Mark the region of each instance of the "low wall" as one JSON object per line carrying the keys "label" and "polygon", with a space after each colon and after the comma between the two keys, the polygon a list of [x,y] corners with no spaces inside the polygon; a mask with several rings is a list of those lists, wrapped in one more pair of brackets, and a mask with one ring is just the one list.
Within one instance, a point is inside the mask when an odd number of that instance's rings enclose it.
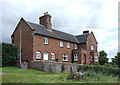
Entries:
{"label": "low wall", "polygon": [[[63,72],[61,71],[65,72],[69,72],[74,71],[72,72],[77,72],[78,66],[82,64],[78,64],[66,63],[61,62],[47,61],[31,61],[31,69],[35,69],[48,72]],[[65,68],[64,69],[64,70],[61,69]]]}

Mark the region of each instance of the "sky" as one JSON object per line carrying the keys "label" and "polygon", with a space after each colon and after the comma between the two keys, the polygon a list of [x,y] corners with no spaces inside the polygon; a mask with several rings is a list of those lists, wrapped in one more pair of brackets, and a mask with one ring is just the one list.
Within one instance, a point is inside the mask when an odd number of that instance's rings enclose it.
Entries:
{"label": "sky", "polygon": [[39,23],[39,17],[43,15],[46,11],[47,12],[52,15],[52,28],[65,32],[76,35],[83,34],[81,33],[85,30],[93,31],[94,34],[98,42],[98,51],[104,50],[108,55],[108,57],[114,57],[118,51],[118,1],[120,0],[0,0],[0,11],[1,9],[0,20],[1,18],[0,27],[0,37],[1,37],[0,42],[6,42],[10,43],[11,41],[11,34],[12,34],[20,19],[22,17],[27,21],[33,22],[35,23]]}

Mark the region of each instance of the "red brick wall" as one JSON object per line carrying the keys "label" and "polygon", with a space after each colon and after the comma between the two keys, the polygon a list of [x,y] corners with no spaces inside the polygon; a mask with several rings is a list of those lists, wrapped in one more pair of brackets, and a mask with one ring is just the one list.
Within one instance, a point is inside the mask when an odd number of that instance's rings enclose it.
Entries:
{"label": "red brick wall", "polygon": [[38,49],[41,53],[41,57],[43,61],[43,54],[44,52],[48,52],[49,56],[49,60],[51,60],[51,53],[55,53],[55,58],[58,58],[61,63],[62,61],[62,55],[63,53],[68,54],[68,62],[71,62],[71,56],[72,52],[74,45],[73,47],[74,44],[70,42],[69,41],[70,45],[70,48],[67,48],[67,41],[63,41],[63,47],[60,47],[60,42],[61,40],[51,38],[47,37],[45,38],[48,38],[48,45],[44,45],[44,38],[46,37],[39,35],[34,35],[33,42],[33,60],[36,60],[36,52]]}
{"label": "red brick wall", "polygon": [[[88,38],[87,41],[87,46],[89,54],[87,55],[91,55],[92,51],[93,53],[93,57],[95,61],[95,55],[98,55],[97,50],[97,43],[94,36],[92,32],[91,33]],[[91,45],[94,45],[94,50],[91,50]],[[94,60],[93,62],[95,62]]]}
{"label": "red brick wall", "polygon": [[[24,58],[24,60],[25,62],[27,58],[29,62],[27,63],[30,64],[30,62],[34,59],[32,58],[33,52],[33,48],[32,50],[33,46],[33,42],[32,31],[30,27],[29,27],[27,23],[26,25],[26,23],[22,18],[21,21],[21,47]],[[18,24],[15,31],[14,32],[13,38],[14,42],[13,44],[15,44],[18,48],[19,51],[19,43],[20,37],[20,33],[19,29],[20,31],[19,27],[20,29],[20,24]]]}
{"label": "red brick wall", "polygon": [[80,44],[78,45],[78,49],[84,48],[82,49],[87,49],[87,45],[84,43],[85,44]]}
{"label": "red brick wall", "polygon": [[[94,33],[90,33],[90,34],[86,42],[88,42],[84,44],[80,44],[77,46],[79,47],[77,48],[82,50],[75,50],[73,51],[73,55],[76,54],[78,54],[79,58],[78,59],[79,61],[78,62],[79,64],[83,64],[83,57],[85,53],[86,56],[86,64],[90,64],[95,62],[96,61],[91,62],[91,53],[94,53],[92,54],[95,61],[95,55],[98,55],[97,50],[97,41],[96,43],[95,38],[93,34]],[[94,50],[91,50],[91,45],[94,45]],[[98,59],[99,59],[99,58],[98,57]]]}
{"label": "red brick wall", "polygon": [[94,45],[94,50],[97,51],[97,44],[94,37],[92,33],[91,33],[88,38],[87,42],[87,46],[88,50],[93,51],[91,49],[91,45]]}

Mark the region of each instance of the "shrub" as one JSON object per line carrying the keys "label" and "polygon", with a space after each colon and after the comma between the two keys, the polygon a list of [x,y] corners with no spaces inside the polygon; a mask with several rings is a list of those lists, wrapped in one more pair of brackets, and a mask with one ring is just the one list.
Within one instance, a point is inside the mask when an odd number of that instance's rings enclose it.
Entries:
{"label": "shrub", "polygon": [[94,77],[98,78],[97,77],[97,76],[95,72],[88,71],[86,72],[82,75],[93,78]]}
{"label": "shrub", "polygon": [[2,43],[2,66],[7,66],[14,65],[14,63],[15,63],[18,52],[18,50],[16,46],[12,44],[8,43]]}
{"label": "shrub", "polygon": [[107,67],[113,67],[113,65],[109,63],[106,63],[102,66]]}
{"label": "shrub", "polygon": [[99,62],[95,62],[93,65],[100,65]]}
{"label": "shrub", "polygon": [[85,71],[89,71],[96,72],[96,73],[100,72],[106,75],[108,75],[119,76],[120,78],[120,69],[118,68],[107,67],[103,66],[95,65],[82,65],[78,67],[78,71],[82,70]]}
{"label": "shrub", "polygon": [[56,58],[56,62],[60,61],[58,60],[60,59]]}

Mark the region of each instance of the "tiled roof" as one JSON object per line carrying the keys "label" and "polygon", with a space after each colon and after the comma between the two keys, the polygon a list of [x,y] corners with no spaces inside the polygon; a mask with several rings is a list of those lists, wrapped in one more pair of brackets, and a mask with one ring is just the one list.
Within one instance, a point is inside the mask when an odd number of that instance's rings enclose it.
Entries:
{"label": "tiled roof", "polygon": [[77,39],[74,35],[63,32],[53,29],[50,31],[47,30],[43,25],[39,24],[32,23],[27,21],[27,22],[31,27],[32,29],[36,29],[36,34],[38,34],[50,37],[59,39],[68,41],[76,43],[79,43]]}
{"label": "tiled roof", "polygon": [[86,34],[78,35],[76,37],[77,39],[80,44],[85,43],[87,38],[88,38],[88,37],[90,33],[84,33]]}

